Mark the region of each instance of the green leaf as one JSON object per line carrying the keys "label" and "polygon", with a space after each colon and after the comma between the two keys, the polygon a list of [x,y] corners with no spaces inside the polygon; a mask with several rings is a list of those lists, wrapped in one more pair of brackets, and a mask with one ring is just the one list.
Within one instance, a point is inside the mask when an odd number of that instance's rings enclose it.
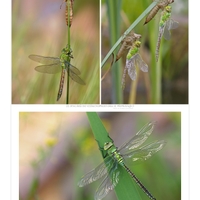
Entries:
{"label": "green leaf", "polygon": [[[135,189],[135,184],[132,178],[131,177],[122,166],[119,165],[120,177],[120,178],[119,182],[115,188],[115,192],[117,196],[118,200],[141,200],[141,198],[136,188]],[[105,142],[112,142],[112,140],[110,137],[97,113],[93,112],[88,112],[87,114],[93,133],[96,140],[99,146],[99,148],[102,154],[103,158],[105,158],[106,153],[103,149]]]}

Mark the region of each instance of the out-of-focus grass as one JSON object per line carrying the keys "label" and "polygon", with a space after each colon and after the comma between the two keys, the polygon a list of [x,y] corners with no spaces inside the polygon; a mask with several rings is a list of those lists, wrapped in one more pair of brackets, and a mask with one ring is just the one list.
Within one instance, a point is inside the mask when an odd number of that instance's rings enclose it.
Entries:
{"label": "out-of-focus grass", "polygon": [[[149,65],[149,73],[144,73],[142,72],[138,73],[138,79],[136,84],[134,85],[132,81],[127,74],[125,91],[123,91],[124,103],[149,103],[167,103],[171,104],[178,103],[188,103],[188,41],[187,2],[186,0],[184,1],[177,1],[172,4],[172,18],[179,22],[179,27],[172,31],[172,36],[170,41],[162,40],[159,62],[156,64],[155,57],[155,49],[157,41],[158,29],[158,24],[160,16],[160,11],[152,21],[145,25],[143,25],[145,19],[135,27],[134,31],[137,33],[142,35],[140,53],[143,59]],[[135,0],[127,0],[122,2],[121,17],[121,35],[153,1],[149,1],[143,0],[139,1]],[[104,57],[111,47],[108,45],[110,40],[108,32],[109,26],[106,16],[105,5],[103,5],[102,16],[102,55]],[[111,76],[109,73],[106,78],[102,82],[102,103],[113,103],[112,96],[111,97],[112,92],[116,86],[111,84]],[[120,64],[122,69],[125,67],[125,55]],[[102,74],[104,74],[108,67],[102,70]],[[120,81],[123,77],[119,77]],[[184,8],[181,10],[177,8]],[[136,92],[134,88],[136,85]]]}
{"label": "out-of-focus grass", "polygon": [[[67,27],[65,23],[65,7],[64,3],[61,10],[60,7],[62,1],[58,2],[52,1],[33,1],[35,2],[19,1],[17,0],[13,2],[12,19],[12,103],[30,104],[45,103],[66,103],[66,78],[65,81],[62,97],[58,102],[56,101],[60,79],[60,73],[54,75],[39,73],[34,70],[34,67],[40,65],[40,64],[29,59],[27,55],[34,54],[48,56],[59,57],[61,51],[67,44]],[[71,44],[74,59],[71,60],[71,64],[78,68],[81,72],[80,77],[85,81],[86,85],[82,86],[70,79],[69,104],[88,104],[99,103],[99,6],[98,2],[94,2],[91,0],[87,0],[84,4],[74,1],[74,13],[73,22],[71,28]]]}

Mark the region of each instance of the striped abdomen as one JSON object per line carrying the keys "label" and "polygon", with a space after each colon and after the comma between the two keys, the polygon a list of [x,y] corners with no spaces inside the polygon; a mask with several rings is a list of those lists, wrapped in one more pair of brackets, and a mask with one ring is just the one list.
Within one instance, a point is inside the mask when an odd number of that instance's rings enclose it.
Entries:
{"label": "striped abdomen", "polygon": [[121,164],[129,174],[135,181],[144,192],[150,199],[155,200],[156,200],[152,195],[147,189],[135,175],[135,174],[131,172],[129,168],[124,164]]}
{"label": "striped abdomen", "polygon": [[65,73],[65,69],[62,69],[62,71],[60,81],[59,89],[57,97],[57,102],[59,100],[62,95],[63,88],[64,84]]}

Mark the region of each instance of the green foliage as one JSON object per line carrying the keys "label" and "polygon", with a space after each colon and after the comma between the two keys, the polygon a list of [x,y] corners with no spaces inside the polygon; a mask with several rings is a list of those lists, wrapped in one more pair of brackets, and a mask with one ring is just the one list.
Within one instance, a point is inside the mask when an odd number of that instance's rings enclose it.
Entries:
{"label": "green foliage", "polygon": [[[135,186],[132,179],[125,169],[120,166],[118,166],[121,174],[119,183],[117,185],[115,188],[115,192],[118,198],[118,200],[125,200],[123,199],[130,200],[134,199],[136,200],[141,199],[137,190],[135,187]],[[87,114],[95,139],[97,142],[101,151],[103,158],[105,158],[106,151],[104,151],[103,147],[106,142],[112,142],[112,140],[109,136],[97,113],[89,112]]]}

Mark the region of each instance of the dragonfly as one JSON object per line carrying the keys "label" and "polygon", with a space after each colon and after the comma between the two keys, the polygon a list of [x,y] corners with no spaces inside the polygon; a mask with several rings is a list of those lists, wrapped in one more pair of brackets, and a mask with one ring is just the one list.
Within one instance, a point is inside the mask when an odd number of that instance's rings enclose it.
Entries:
{"label": "dragonfly", "polygon": [[132,45],[126,57],[126,64],[125,66],[123,75],[122,80],[122,89],[126,88],[125,87],[125,80],[127,72],[128,70],[129,77],[134,81],[136,79],[137,75],[136,66],[142,71],[144,72],[148,72],[148,66],[142,59],[139,53],[138,52],[141,45],[141,42],[137,39]]}
{"label": "dragonfly", "polygon": [[158,2],[149,13],[148,16],[147,16],[144,24],[146,24],[153,19],[156,14],[157,14],[160,9],[163,10],[165,7],[174,2],[174,0],[155,0],[158,1]]}
{"label": "dragonfly", "polygon": [[140,36],[142,35],[134,33],[134,31],[132,31],[126,36],[125,36],[121,43],[121,46],[116,56],[116,58],[115,62],[117,62],[122,56],[125,52],[126,51],[130,49],[133,43],[134,42],[142,37]]}
{"label": "dragonfly", "polygon": [[[63,3],[66,2],[66,9],[65,13],[66,21],[67,26],[71,27],[73,16],[73,8],[74,0],[63,0],[63,1],[60,7],[61,8]],[[69,20],[68,17],[68,10],[69,12]]]}
{"label": "dragonfly", "polygon": [[156,61],[158,61],[159,55],[160,44],[162,36],[167,40],[169,40],[171,35],[170,30],[173,29],[177,28],[178,26],[178,22],[175,21],[171,19],[171,11],[172,7],[170,6],[166,6],[164,10],[162,12],[159,24],[159,32],[157,41],[156,50],[156,54],[155,52],[156,57]]}
{"label": "dragonfly", "polygon": [[82,85],[85,85],[85,83],[78,75],[82,74],[81,73],[79,70],[79,69],[69,63],[71,62],[67,61],[71,59],[69,58],[73,58],[72,54],[72,50],[67,45],[66,47],[62,49],[60,57],[49,57],[31,54],[29,57],[32,60],[40,63],[44,65],[35,66],[35,70],[42,73],[54,74],[59,72],[62,71],[61,73],[61,77],[59,87],[57,98],[57,102],[59,100],[62,95],[63,88],[64,84],[65,73],[66,71],[69,72],[69,75],[72,80]]}
{"label": "dragonfly", "polygon": [[152,132],[156,123],[157,122],[149,122],[141,129],[127,142],[122,145],[119,149],[115,147],[113,141],[104,143],[104,149],[107,153],[104,157],[104,162],[81,178],[77,186],[82,187],[91,183],[103,177],[103,179],[100,185],[95,193],[95,200],[100,200],[104,198],[111,190],[113,190],[118,183],[120,179],[120,172],[119,168],[121,167],[125,169],[126,171],[149,198],[155,200],[153,196],[136,176],[127,166],[124,162],[130,160],[135,164],[146,160],[150,158],[154,154],[162,149],[166,143],[164,140],[156,141],[150,143],[146,145],[140,146],[145,142]]}

